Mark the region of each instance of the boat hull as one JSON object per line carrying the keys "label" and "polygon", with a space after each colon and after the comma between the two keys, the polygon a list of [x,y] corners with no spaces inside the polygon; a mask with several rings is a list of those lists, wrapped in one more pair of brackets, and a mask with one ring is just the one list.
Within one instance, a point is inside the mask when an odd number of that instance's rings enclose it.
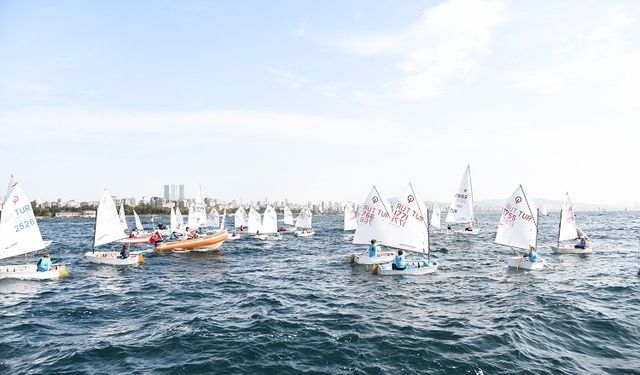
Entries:
{"label": "boat hull", "polygon": [[144,257],[142,253],[136,252],[132,252],[128,258],[123,259],[119,257],[121,253],[114,251],[109,252],[107,251],[102,251],[98,252],[89,252],[85,253],[85,257],[89,262],[97,264],[114,265],[118,266],[144,264]]}
{"label": "boat hull", "polygon": [[545,260],[539,257],[535,263],[531,263],[527,258],[520,256],[512,257],[507,258],[507,262],[509,267],[518,269],[533,270],[542,270],[545,264]]}
{"label": "boat hull", "polygon": [[282,240],[282,235],[278,234],[260,234],[258,235],[254,235],[254,238],[259,240],[266,241],[275,241]]}
{"label": "boat hull", "polygon": [[478,235],[480,233],[480,229],[479,228],[475,228],[471,231],[463,230],[459,231],[459,233],[467,235]]}
{"label": "boat hull", "polygon": [[421,260],[406,260],[406,268],[403,270],[394,270],[391,263],[381,264],[377,264],[372,267],[372,273],[383,276],[396,276],[400,275],[415,276],[420,276],[436,272],[439,265],[437,262],[432,262]]}
{"label": "boat hull", "polygon": [[349,262],[353,264],[368,265],[381,264],[393,262],[395,257],[396,253],[392,252],[384,251],[378,253],[378,256],[374,257],[369,257],[368,253],[357,254],[353,254],[349,256]]}
{"label": "boat hull", "polygon": [[299,237],[310,237],[314,235],[315,233],[315,231],[307,231],[309,232],[301,231],[296,231],[294,234],[294,236]]}
{"label": "boat hull", "polygon": [[52,280],[68,276],[68,270],[66,265],[58,264],[54,264],[48,272],[37,272],[37,265],[14,265],[0,266],[0,279],[38,280]]}
{"label": "boat hull", "polygon": [[583,249],[579,248],[575,248],[575,246],[573,245],[567,245],[565,246],[562,245],[558,246],[551,246],[552,251],[556,253],[565,254],[591,254],[593,251],[592,247],[588,247]]}
{"label": "boat hull", "polygon": [[205,236],[193,239],[189,239],[158,243],[153,250],[160,252],[179,250],[206,249],[212,250],[219,248],[228,237],[228,233],[226,231],[210,236]]}

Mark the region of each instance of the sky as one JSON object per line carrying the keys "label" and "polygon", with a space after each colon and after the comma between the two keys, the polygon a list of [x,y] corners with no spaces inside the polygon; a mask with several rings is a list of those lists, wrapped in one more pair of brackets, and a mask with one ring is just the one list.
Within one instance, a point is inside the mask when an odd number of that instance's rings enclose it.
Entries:
{"label": "sky", "polygon": [[386,196],[398,196],[410,181],[423,200],[451,201],[466,166],[470,163],[475,200],[507,198],[520,183],[531,197],[562,200],[568,190],[574,201],[601,204],[615,204],[640,201],[637,148],[640,125],[640,1],[491,1],[465,0],[388,2],[363,0],[310,2],[290,1],[1,1],[0,6],[0,178],[15,173],[31,199],[98,200],[104,187],[119,196],[163,196],[163,184],[184,184],[192,197],[199,183],[205,195],[221,199],[315,201],[322,200],[363,201],[374,183]]}

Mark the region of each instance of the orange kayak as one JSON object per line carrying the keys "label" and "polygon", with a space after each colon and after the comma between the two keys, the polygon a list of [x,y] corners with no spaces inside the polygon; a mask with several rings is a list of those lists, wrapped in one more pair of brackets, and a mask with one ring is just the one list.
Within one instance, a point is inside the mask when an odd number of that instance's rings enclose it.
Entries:
{"label": "orange kayak", "polygon": [[222,243],[228,238],[228,233],[226,230],[220,233],[208,236],[204,236],[197,238],[157,243],[154,250],[161,252],[175,250],[185,250],[201,248],[215,249],[222,245]]}

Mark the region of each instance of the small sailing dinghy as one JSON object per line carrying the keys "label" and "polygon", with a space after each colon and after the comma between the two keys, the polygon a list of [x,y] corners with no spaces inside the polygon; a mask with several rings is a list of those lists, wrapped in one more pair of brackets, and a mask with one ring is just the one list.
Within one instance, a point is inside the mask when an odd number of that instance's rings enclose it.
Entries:
{"label": "small sailing dinghy", "polygon": [[445,222],[451,224],[462,223],[466,224],[465,228],[459,232],[461,233],[466,234],[478,234],[481,230],[475,226],[476,220],[474,213],[474,206],[473,191],[471,181],[470,166],[468,165],[461,181],[458,191],[455,195],[451,204]]}
{"label": "small sailing dinghy", "polygon": [[[374,238],[383,245],[382,241],[387,223],[390,217],[386,199],[382,197],[374,185],[371,191],[363,203],[358,207],[357,218],[357,226],[352,243],[362,245],[369,245]],[[395,256],[394,252],[379,250],[376,257],[370,257],[368,252],[350,254],[349,258],[349,262],[353,264],[369,265],[393,262]]]}
{"label": "small sailing dinghy", "polygon": [[[521,185],[518,187],[506,202],[502,210],[502,213],[495,240],[495,243],[525,250],[532,248],[537,248],[538,220],[538,210],[533,206],[533,202],[528,200]],[[545,260],[538,257],[534,263],[530,262],[527,257],[519,256],[506,258],[509,266],[517,269],[536,270],[542,270],[545,264]]]}
{"label": "small sailing dinghy", "polygon": [[[30,201],[15,178],[11,176],[8,190],[2,208],[2,213],[0,217],[0,259],[9,258],[42,250],[51,244],[51,241],[43,241]],[[0,265],[0,279],[43,280],[50,280],[68,276],[68,271],[66,265],[60,264],[53,264],[47,272],[37,272],[36,264],[23,264],[21,265]]]}
{"label": "small sailing dinghy", "polygon": [[[419,200],[411,184],[410,183],[405,193],[401,196],[396,203],[386,229],[383,241],[386,247],[416,253],[429,254],[429,234],[428,213],[421,200]],[[438,263],[429,259],[418,259],[416,260],[406,259],[406,268],[402,269],[395,268],[392,263],[378,264],[373,265],[371,273],[385,276],[396,275],[412,275],[416,276],[429,274],[435,272],[438,267]]]}
{"label": "small sailing dinghy", "polygon": [[593,249],[586,239],[586,235],[582,234],[585,238],[585,248],[580,248],[573,244],[563,244],[560,242],[578,239],[580,237],[576,223],[575,213],[568,193],[566,193],[566,198],[560,213],[559,231],[558,236],[558,241],[556,246],[551,246],[551,248],[554,252],[566,254],[587,254],[592,253]]}
{"label": "small sailing dinghy", "polygon": [[277,222],[277,214],[275,210],[271,205],[267,205],[264,212],[263,217],[262,223],[260,229],[256,234],[254,238],[264,241],[272,241],[281,240],[283,236],[278,233]]}
{"label": "small sailing dinghy", "polygon": [[345,231],[355,231],[357,228],[357,220],[356,213],[352,204],[351,203],[347,203],[344,208],[343,229]]}
{"label": "small sailing dinghy", "polygon": [[303,207],[299,213],[296,219],[295,225],[297,229],[294,234],[297,237],[309,237],[314,236],[315,232],[312,228],[312,211],[307,207]]}
{"label": "small sailing dinghy", "polygon": [[[126,257],[121,257],[121,252],[113,251],[95,251],[96,247],[118,241],[124,236],[120,219],[115,203],[109,192],[105,189],[103,193],[97,209],[94,236],[93,251],[85,253],[85,257],[90,263],[113,265],[132,265],[141,264],[145,261],[141,252],[132,252]],[[122,246],[128,246],[127,244]]]}
{"label": "small sailing dinghy", "polygon": [[[124,238],[126,236],[121,236],[122,239],[118,241],[127,244],[140,244],[149,243],[150,240],[153,234],[145,231],[139,216],[134,209],[133,212],[135,225],[134,230],[130,232],[128,237]],[[114,205],[115,208],[115,202]]]}
{"label": "small sailing dinghy", "polygon": [[285,205],[283,211],[283,222],[284,226],[277,229],[279,230],[277,231],[283,234],[288,233],[294,233],[295,231],[294,222],[294,218],[292,213],[288,206]]}
{"label": "small sailing dinghy", "polygon": [[432,216],[431,215],[430,225],[438,229],[441,229],[441,213],[440,206],[436,203],[438,202],[434,202]]}

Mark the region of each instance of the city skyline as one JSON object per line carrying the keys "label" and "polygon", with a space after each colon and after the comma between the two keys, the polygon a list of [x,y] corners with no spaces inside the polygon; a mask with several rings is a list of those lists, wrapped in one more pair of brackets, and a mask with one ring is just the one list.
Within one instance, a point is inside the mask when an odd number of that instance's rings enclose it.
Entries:
{"label": "city skyline", "polygon": [[638,175],[630,171],[640,113],[640,82],[636,67],[640,65],[640,2],[522,2],[466,0],[430,1],[410,0],[390,8],[387,2],[356,1],[347,3],[332,1],[313,5],[291,2],[241,4],[196,2],[157,3],[4,1],[0,5],[0,120],[2,156],[0,160],[0,181],[14,172],[31,197],[46,200],[63,199],[97,200],[105,187],[115,194],[164,196],[157,189],[171,179],[185,184],[187,197],[201,184],[204,195],[224,199],[314,201],[325,199],[360,202],[374,184],[387,196],[397,196],[410,181],[422,199],[446,202],[454,194],[466,165],[470,163],[476,199],[506,199],[519,183],[530,196],[561,200],[567,190],[576,201],[604,205],[637,205]]}

